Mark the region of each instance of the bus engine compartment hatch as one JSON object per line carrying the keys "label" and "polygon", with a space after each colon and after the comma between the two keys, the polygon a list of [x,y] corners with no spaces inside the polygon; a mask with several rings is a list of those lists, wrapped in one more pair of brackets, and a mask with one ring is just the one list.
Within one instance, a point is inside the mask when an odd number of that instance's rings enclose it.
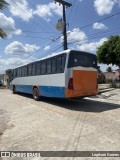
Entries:
{"label": "bus engine compartment hatch", "polygon": [[85,91],[96,90],[97,78],[97,72],[95,71],[77,70],[73,70],[73,82],[74,90],[79,91],[83,91],[83,90]]}

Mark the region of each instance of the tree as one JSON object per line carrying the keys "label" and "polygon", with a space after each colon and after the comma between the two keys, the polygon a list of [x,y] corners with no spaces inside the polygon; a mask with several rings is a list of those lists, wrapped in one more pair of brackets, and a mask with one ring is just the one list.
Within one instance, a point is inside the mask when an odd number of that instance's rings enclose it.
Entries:
{"label": "tree", "polygon": [[103,45],[98,48],[97,55],[98,62],[100,63],[109,65],[110,64],[118,66],[120,69],[120,36],[112,36],[107,40],[109,41],[105,41]]}
{"label": "tree", "polygon": [[106,70],[106,71],[111,72],[112,72],[112,68],[110,67],[109,66]]}
{"label": "tree", "polygon": [[10,76],[12,71],[12,69],[9,69],[5,71],[8,76]]}
{"label": "tree", "polygon": [[0,27],[0,37],[4,39],[5,37],[6,39],[7,35]]}
{"label": "tree", "polygon": [[[7,7],[8,3],[4,0],[0,0],[0,10],[2,10]],[[6,38],[7,36],[7,35],[0,27],[0,37],[2,38]]]}

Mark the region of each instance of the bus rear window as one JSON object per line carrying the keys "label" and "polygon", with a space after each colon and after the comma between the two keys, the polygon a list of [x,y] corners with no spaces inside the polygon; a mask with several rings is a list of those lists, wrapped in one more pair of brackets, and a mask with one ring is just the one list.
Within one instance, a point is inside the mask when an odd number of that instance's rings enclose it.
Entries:
{"label": "bus rear window", "polygon": [[84,52],[75,51],[71,51],[69,56],[68,67],[68,68],[80,66],[85,67],[90,67],[97,68],[97,60],[95,55],[93,54],[88,53]]}

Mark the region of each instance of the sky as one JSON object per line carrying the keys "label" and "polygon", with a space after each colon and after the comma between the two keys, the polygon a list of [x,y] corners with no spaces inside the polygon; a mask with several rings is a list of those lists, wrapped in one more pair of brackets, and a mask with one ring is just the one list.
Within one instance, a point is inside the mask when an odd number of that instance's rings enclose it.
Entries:
{"label": "sky", "polygon": [[[8,37],[5,39],[0,39],[0,73],[2,73],[7,69],[13,68],[17,66],[25,64],[40,58],[51,54],[54,52],[58,52],[63,50],[63,40],[62,31],[57,31],[56,26],[57,22],[62,19],[62,5],[61,5],[53,0],[5,0],[10,4],[7,8],[1,11],[0,12],[0,27],[7,33]],[[70,7],[66,8],[66,21],[68,44],[68,48],[73,49],[90,52],[91,53],[96,54],[97,48],[103,44],[112,35],[120,35],[120,0],[65,0],[73,5]],[[105,71],[108,66],[106,65],[100,64],[101,70]],[[113,69],[116,69],[117,67],[113,65]]]}

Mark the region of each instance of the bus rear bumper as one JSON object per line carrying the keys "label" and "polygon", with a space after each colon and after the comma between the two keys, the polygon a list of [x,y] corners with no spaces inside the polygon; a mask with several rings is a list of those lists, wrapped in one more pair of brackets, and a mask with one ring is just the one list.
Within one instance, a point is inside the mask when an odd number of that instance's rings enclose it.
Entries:
{"label": "bus rear bumper", "polygon": [[82,91],[78,90],[74,90],[66,89],[66,98],[72,98],[85,97],[93,96],[98,94],[98,90],[86,90]]}

